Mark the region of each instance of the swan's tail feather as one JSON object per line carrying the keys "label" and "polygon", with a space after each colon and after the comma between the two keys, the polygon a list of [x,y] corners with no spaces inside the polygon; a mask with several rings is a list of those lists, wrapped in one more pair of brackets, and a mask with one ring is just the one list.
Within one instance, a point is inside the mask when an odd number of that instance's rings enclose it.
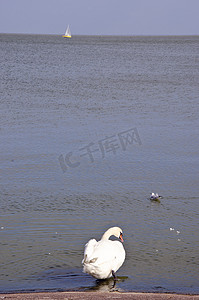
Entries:
{"label": "swan's tail feather", "polygon": [[83,260],[82,259],[82,264],[96,263],[95,262],[97,261],[98,257],[94,258],[93,258],[90,260],[88,260],[88,257],[86,253]]}
{"label": "swan's tail feather", "polygon": [[84,255],[84,259],[82,260],[82,264],[85,264],[87,261],[87,255],[88,254]]}
{"label": "swan's tail feather", "polygon": [[92,259],[88,262],[91,263],[95,263],[98,258],[97,257]]}

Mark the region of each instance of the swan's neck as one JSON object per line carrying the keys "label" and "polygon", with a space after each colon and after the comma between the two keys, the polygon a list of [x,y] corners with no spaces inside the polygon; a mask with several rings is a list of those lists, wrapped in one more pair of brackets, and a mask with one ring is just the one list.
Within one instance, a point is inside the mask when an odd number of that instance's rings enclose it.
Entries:
{"label": "swan's neck", "polygon": [[101,240],[108,240],[112,234],[108,233],[110,232],[105,232],[102,237]]}
{"label": "swan's neck", "polygon": [[109,228],[103,235],[101,239],[102,240],[107,240],[113,235],[118,236],[116,234],[116,230],[114,226],[113,228]]}

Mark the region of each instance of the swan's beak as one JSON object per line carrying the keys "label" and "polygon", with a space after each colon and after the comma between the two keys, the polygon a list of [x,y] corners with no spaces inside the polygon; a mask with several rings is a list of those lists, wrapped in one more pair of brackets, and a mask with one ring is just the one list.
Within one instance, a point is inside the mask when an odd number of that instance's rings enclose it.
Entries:
{"label": "swan's beak", "polygon": [[120,238],[121,242],[124,242],[122,233],[120,233],[119,240]]}

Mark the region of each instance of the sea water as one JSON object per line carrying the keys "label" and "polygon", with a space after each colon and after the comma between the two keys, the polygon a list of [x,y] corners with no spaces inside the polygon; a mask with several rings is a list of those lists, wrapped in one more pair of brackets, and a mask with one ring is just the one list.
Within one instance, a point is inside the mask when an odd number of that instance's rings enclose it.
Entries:
{"label": "sea water", "polygon": [[[158,37],[92,36],[75,36],[69,39],[51,35],[22,35],[0,34],[1,79],[0,98],[0,134],[1,138],[0,161],[1,180],[0,199],[0,291],[45,290],[113,290],[113,281],[98,282],[83,272],[81,263],[85,244],[91,238],[99,239],[110,226],[118,226],[123,229],[126,260],[117,273],[119,279],[114,289],[125,291],[141,291],[199,293],[198,281],[199,267],[199,140],[198,136],[199,120],[199,36]],[[150,202],[150,192],[156,192],[163,196],[160,202]]]}

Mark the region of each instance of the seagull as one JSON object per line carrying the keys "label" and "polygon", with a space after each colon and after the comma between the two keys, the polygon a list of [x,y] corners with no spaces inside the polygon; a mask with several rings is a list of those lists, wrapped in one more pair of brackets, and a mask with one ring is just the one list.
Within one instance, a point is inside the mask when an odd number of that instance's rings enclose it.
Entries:
{"label": "seagull", "polygon": [[157,194],[159,193],[151,193],[150,200],[155,201],[161,201],[159,200],[163,197]]}

